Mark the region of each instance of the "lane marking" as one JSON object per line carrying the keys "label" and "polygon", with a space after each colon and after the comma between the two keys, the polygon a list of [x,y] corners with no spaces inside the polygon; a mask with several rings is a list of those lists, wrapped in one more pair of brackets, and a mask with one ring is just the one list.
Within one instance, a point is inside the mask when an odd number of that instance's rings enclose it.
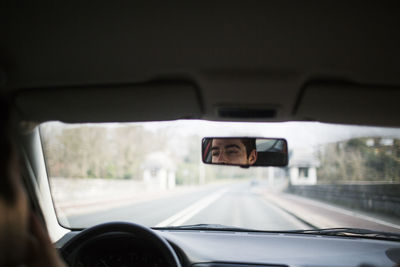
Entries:
{"label": "lane marking", "polygon": [[267,200],[261,197],[260,198],[262,203],[273,209],[291,223],[300,229],[305,229],[309,228],[309,226],[305,224],[298,219],[296,217],[289,213],[285,210],[278,206],[273,203],[267,202]]}
{"label": "lane marking", "polygon": [[314,200],[308,199],[303,199],[302,197],[301,201],[307,202],[312,205],[318,206],[322,208],[323,208],[347,215],[355,217],[379,224],[398,229],[400,229],[400,226],[383,220],[374,218],[369,216],[360,214],[356,212],[350,211],[344,208],[341,208],[330,205],[326,203],[318,202]]}
{"label": "lane marking", "polygon": [[190,219],[202,210],[209,206],[210,204],[214,202],[218,199],[229,190],[227,189],[222,189],[218,191],[201,199],[183,210],[179,212],[159,223],[154,227],[178,226],[182,225],[182,224]]}

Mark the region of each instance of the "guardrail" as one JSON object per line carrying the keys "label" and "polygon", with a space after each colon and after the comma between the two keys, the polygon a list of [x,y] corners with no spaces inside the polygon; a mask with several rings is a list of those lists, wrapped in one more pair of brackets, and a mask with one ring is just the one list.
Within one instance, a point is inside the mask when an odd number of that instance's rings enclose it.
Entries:
{"label": "guardrail", "polygon": [[316,199],[349,207],[359,209],[391,215],[400,216],[400,183],[384,184],[334,184],[304,185],[289,185],[287,191],[294,194]]}

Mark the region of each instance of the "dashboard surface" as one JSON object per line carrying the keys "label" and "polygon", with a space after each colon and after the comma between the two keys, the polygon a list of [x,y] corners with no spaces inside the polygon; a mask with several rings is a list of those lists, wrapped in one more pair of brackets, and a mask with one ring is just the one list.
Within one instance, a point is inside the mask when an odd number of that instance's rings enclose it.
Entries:
{"label": "dashboard surface", "polygon": [[[169,230],[168,230],[157,230],[156,232],[168,240],[176,252],[183,266],[210,267],[220,267],[237,266],[244,267],[256,265],[260,267],[265,266],[394,266],[400,262],[400,242],[351,237],[341,237],[304,234],[263,233],[220,231]],[[127,261],[129,257],[138,261],[150,261],[151,248],[146,247],[140,248],[141,241],[130,245],[131,252],[127,242],[120,242],[122,251],[126,256],[125,260],[122,255],[107,255],[107,257]],[[65,243],[79,232],[73,231],[66,235],[55,244],[60,249]],[[95,258],[96,254],[104,258],[104,249],[96,248],[89,253],[91,258]],[[162,266],[162,260],[158,260],[147,266]],[[108,241],[113,248],[118,248],[118,241]],[[117,233],[116,237],[121,238]],[[142,254],[142,257],[137,254]]]}

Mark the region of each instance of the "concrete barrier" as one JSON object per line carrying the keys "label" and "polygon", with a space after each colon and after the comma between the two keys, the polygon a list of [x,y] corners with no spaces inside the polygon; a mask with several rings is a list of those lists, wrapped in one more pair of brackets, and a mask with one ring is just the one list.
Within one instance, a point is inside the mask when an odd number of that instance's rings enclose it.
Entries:
{"label": "concrete barrier", "polygon": [[331,203],[342,205],[347,207],[365,210],[389,215],[400,216],[400,183],[381,184],[377,184],[329,184],[307,185],[288,185],[287,192],[294,194],[325,201]]}

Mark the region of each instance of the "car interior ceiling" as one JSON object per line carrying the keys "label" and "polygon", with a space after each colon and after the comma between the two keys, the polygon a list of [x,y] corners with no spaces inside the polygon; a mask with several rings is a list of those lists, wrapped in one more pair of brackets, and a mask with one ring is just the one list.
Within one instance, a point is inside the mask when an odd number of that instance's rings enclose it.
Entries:
{"label": "car interior ceiling", "polygon": [[[86,2],[74,7],[66,3],[54,6],[28,4],[23,8],[9,2],[2,12],[2,36],[0,56],[3,90],[16,94],[16,105],[22,120],[38,122],[57,119],[69,122],[78,122],[167,120],[182,118],[199,118],[212,120],[267,121],[306,120],[339,123],[392,126],[400,125],[397,118],[400,79],[398,75],[399,50],[400,38],[397,32],[399,24],[397,3],[355,2],[320,3],[311,1],[300,4],[271,2],[255,2],[245,5],[235,1],[212,3],[212,9],[208,3],[171,5],[160,3],[155,7],[149,3],[136,8],[135,2],[109,6],[100,1],[94,8]],[[154,103],[151,107],[141,105],[145,100]],[[96,101],[87,100],[92,95],[96,95]]]}

